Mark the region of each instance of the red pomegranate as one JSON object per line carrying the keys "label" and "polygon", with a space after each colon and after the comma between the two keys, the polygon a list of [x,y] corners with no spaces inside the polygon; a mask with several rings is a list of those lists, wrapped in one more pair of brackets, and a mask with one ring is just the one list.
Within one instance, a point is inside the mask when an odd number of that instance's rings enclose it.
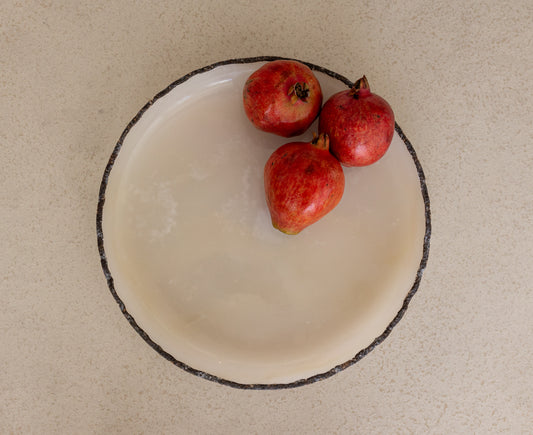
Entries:
{"label": "red pomegranate", "polygon": [[274,227],[287,234],[297,234],[305,228],[319,220],[333,209],[341,200],[344,190],[345,181],[342,167],[338,161],[329,151],[329,140],[327,135],[319,135],[311,143],[299,142],[287,143],[276,150],[271,156],[265,165],[264,176],[266,199]]}
{"label": "red pomegranate", "polygon": [[389,147],[393,137],[395,125],[394,114],[389,104],[380,96],[371,92],[367,79],[365,76],[356,81],[352,88],[335,94],[326,101],[320,115],[319,126],[319,132],[329,134],[331,151],[344,166],[367,166],[377,161],[385,154]]}
{"label": "red pomegranate", "polygon": [[260,130],[286,137],[290,137],[302,134],[318,116],[322,103],[322,93],[320,85],[310,68],[300,62],[289,60],[275,60],[267,63],[254,72],[246,81],[243,92],[243,101],[246,114],[252,123]]}

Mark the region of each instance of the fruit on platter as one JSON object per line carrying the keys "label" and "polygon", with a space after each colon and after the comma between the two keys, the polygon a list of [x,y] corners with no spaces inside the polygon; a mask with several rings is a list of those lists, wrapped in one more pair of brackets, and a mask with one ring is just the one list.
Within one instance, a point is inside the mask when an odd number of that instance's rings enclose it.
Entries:
{"label": "fruit on platter", "polygon": [[264,178],[266,200],[274,227],[286,234],[297,234],[305,228],[316,222],[332,210],[340,201],[344,192],[345,180],[342,167],[338,160],[329,152],[329,140],[327,135],[322,134],[315,137],[312,142],[293,142],[283,145],[272,154],[265,165]]}
{"label": "fruit on platter", "polygon": [[327,100],[321,112],[319,122],[319,132],[328,134],[330,141],[330,147],[332,154],[336,156],[341,163],[346,166],[365,166],[375,163],[385,154],[389,147],[393,137],[395,125],[394,114],[390,106],[385,99],[371,92],[368,81],[364,75],[349,89],[336,93]]}
{"label": "fruit on platter", "polygon": [[246,115],[255,127],[263,131],[286,137],[291,137],[302,134],[318,116],[322,103],[322,91],[319,83],[310,68],[301,62],[290,60],[276,60],[267,63],[251,74],[245,84],[243,91],[243,102]]}

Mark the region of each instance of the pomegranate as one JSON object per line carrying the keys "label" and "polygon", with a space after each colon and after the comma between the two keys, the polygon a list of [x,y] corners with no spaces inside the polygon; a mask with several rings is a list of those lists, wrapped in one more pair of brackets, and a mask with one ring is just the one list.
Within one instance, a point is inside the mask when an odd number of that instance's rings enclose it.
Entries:
{"label": "pomegranate", "polygon": [[291,142],[280,147],[271,155],[265,166],[264,177],[266,200],[272,220],[272,225],[277,229],[287,234],[297,234],[305,228],[319,220],[333,209],[341,200],[344,190],[345,180],[341,164],[329,151],[329,141],[328,136],[322,134],[309,143],[303,142]]}
{"label": "pomegranate", "polygon": [[263,131],[276,134],[285,137],[292,137],[303,133],[317,117],[322,104],[322,93],[320,85],[310,68],[300,62],[289,60],[276,60],[265,64],[253,73],[246,81],[243,92],[243,101],[246,114],[255,127]]}
{"label": "pomegranate", "polygon": [[344,166],[367,166],[379,160],[387,151],[391,143],[395,127],[394,114],[389,104],[381,97],[371,92],[368,81],[364,75],[362,78],[356,81],[352,88],[335,94],[329,98],[322,109],[319,122],[319,132],[328,134],[330,138],[330,145],[331,151]]}

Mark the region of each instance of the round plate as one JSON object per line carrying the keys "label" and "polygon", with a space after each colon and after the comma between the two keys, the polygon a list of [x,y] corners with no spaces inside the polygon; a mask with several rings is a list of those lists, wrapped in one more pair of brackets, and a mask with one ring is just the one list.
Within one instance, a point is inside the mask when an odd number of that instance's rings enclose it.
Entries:
{"label": "round plate", "polygon": [[[363,168],[344,168],[346,183],[343,199],[332,212],[294,237],[286,235],[272,228],[264,196],[263,168],[271,152],[289,140],[256,130],[246,118],[242,103],[242,89],[249,74],[275,57],[228,60],[197,70],[177,80],[147,103],[125,129],[110,158],[101,185],[97,218],[99,252],[110,290],[130,324],[157,352],[183,369],[210,380],[240,388],[280,388],[301,385],[331,376],[362,358],[388,335],[399,320],[418,286],[427,260],[430,230],[430,210],[423,172],[413,149],[398,126],[387,154],[376,164]],[[346,78],[310,63],[322,87],[325,99],[352,84]],[[289,141],[310,140],[317,127],[316,121],[306,134]]]}

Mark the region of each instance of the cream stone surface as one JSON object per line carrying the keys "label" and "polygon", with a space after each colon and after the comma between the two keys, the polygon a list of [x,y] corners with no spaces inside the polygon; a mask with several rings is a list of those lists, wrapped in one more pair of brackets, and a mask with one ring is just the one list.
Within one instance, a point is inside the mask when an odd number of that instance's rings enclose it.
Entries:
{"label": "cream stone surface", "polygon": [[[3,1],[0,7],[0,173],[1,189],[0,312],[0,433],[456,433],[530,433],[533,419],[533,266],[532,261],[533,165],[533,5],[531,1],[435,2],[408,0],[404,2],[339,2],[163,1],[144,3],[120,1],[92,2]],[[108,157],[126,125],[148,100],[176,79],[196,69],[224,59],[263,55],[293,57],[326,67],[352,79],[366,74],[374,91],[389,100],[400,126],[415,148],[426,175],[431,203],[433,229],[428,267],[404,318],[381,345],[353,366],[328,379],[292,390],[266,391],[237,390],[196,377],[172,365],[149,347],[125,320],[107,287],[97,251],[95,220],[99,186]]]}

